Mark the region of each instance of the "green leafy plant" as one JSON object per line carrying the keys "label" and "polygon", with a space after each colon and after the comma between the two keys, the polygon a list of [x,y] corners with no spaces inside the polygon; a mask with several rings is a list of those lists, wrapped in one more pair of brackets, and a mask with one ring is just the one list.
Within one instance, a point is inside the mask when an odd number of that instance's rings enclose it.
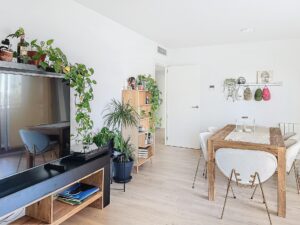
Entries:
{"label": "green leafy plant", "polygon": [[20,27],[18,30],[13,33],[8,35],[7,37],[16,38],[18,38],[22,36],[22,35],[26,35],[25,34],[24,28]]}
{"label": "green leafy plant", "polygon": [[[55,40],[51,39],[45,42],[43,41],[41,41],[39,45],[37,42],[37,39],[33,39],[30,44],[31,48],[32,51],[36,51],[36,54],[32,56],[32,60],[39,60],[44,54],[46,57],[47,53],[47,52]],[[44,64],[43,68],[45,69],[47,68]]]}
{"label": "green leafy plant", "polygon": [[153,132],[155,130],[155,126],[161,124],[161,118],[159,118],[157,113],[160,106],[162,102],[161,95],[161,93],[155,80],[149,75],[148,76],[144,75],[138,75],[138,80],[140,80],[145,83],[145,87],[147,91],[148,90],[151,96],[150,98],[151,110],[149,113],[151,125],[150,127],[150,131]]}
{"label": "green leafy plant", "polygon": [[112,139],[113,141],[114,135],[115,137],[114,132],[110,131],[107,127],[103,127],[101,130],[101,131],[94,135],[93,140],[93,141],[98,147],[107,146]]}
{"label": "green leafy plant", "polygon": [[124,154],[124,158],[125,162],[128,162],[134,160],[134,149],[132,145],[130,143],[130,138],[129,138],[126,140],[123,138],[121,132],[117,131],[116,130],[114,137],[114,148],[119,152],[123,154]]}
{"label": "green leafy plant", "polygon": [[109,127],[113,129],[118,129],[119,131],[122,127],[137,126],[138,124],[138,120],[139,116],[138,114],[132,106],[127,103],[124,103],[114,99],[105,107],[104,112],[108,112],[104,115],[104,124]]}
{"label": "green leafy plant", "polygon": [[76,112],[75,119],[77,123],[77,127],[76,128],[77,132],[76,137],[79,142],[81,136],[81,141],[85,144],[91,144],[93,136],[91,132],[93,126],[93,122],[90,116],[91,110],[90,103],[94,98],[92,85],[97,83],[90,77],[94,74],[94,70],[92,68],[88,68],[83,64],[75,64],[68,67],[64,68],[65,74],[65,79],[69,81],[69,86],[75,90],[75,100]]}

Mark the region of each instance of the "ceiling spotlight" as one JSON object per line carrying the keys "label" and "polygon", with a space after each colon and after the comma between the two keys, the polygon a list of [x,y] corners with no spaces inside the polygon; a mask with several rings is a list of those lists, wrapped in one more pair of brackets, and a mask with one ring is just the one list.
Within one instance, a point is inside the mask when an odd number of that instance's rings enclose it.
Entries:
{"label": "ceiling spotlight", "polygon": [[239,30],[242,31],[240,32],[247,33],[254,32],[254,29],[252,28],[243,28]]}

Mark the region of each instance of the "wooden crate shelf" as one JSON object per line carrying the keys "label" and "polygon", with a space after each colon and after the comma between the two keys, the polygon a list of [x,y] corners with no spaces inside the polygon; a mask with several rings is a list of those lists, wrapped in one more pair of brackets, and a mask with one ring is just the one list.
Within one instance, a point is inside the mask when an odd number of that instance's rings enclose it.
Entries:
{"label": "wooden crate shelf", "polygon": [[[148,96],[151,101],[151,94],[146,90],[123,90],[122,94],[122,98],[123,102],[129,103],[141,116],[141,111],[145,111],[143,117],[139,119],[139,126],[143,127],[145,131],[143,132],[138,132],[138,128],[132,127],[122,129],[122,134],[124,138],[130,137],[131,143],[135,149],[135,154],[136,158],[134,166],[138,174],[139,167],[150,160],[155,154],[155,133],[149,132],[151,125],[151,121],[149,115],[151,108],[152,104],[146,104],[146,97]],[[144,159],[138,157],[138,148],[149,148],[150,153],[148,158]],[[151,144],[145,144],[145,136],[147,133],[151,133],[153,139]]]}
{"label": "wooden crate shelf", "polygon": [[[25,210],[25,215],[17,220],[9,224],[16,225],[41,225],[45,224],[58,225],[88,206],[93,207],[99,209],[103,209],[103,199],[104,177],[104,170],[102,169],[83,178],[60,189],[50,194],[27,206]],[[100,188],[100,191],[92,195],[79,205],[74,205],[74,206],[58,201],[55,196],[64,189],[78,182],[80,182],[96,186]]]}

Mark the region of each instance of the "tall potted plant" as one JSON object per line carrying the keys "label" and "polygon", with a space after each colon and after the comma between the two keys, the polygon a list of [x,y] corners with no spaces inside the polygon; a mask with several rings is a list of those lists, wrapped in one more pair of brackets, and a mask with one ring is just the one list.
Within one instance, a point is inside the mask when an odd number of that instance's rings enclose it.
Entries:
{"label": "tall potted plant", "polygon": [[133,147],[130,144],[130,139],[124,140],[121,133],[121,129],[132,126],[138,126],[138,114],[132,106],[127,103],[124,103],[117,100],[113,99],[103,111],[107,113],[104,116],[104,121],[105,125],[115,130],[115,136],[113,140],[114,144],[114,149],[118,152],[120,156],[115,158],[113,162],[114,170],[115,174],[114,179],[118,182],[128,182],[130,179],[134,161]]}

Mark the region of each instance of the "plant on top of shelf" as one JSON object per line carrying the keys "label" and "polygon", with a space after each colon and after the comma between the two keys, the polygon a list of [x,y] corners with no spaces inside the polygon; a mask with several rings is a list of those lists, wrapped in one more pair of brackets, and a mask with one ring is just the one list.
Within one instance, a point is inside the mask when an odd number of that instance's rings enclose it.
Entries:
{"label": "plant on top of shelf", "polygon": [[48,63],[46,66],[42,66],[43,65],[47,55],[47,50],[50,48],[54,41],[55,40],[51,39],[45,42],[43,41],[41,41],[39,45],[37,42],[37,39],[35,39],[30,42],[31,50],[27,51],[28,57],[31,59],[29,63],[32,64],[39,66],[40,66],[45,70],[47,69]]}
{"label": "plant on top of shelf", "polygon": [[156,125],[160,125],[161,123],[161,118],[158,117],[157,112],[162,102],[162,100],[160,96],[161,95],[161,91],[160,91],[156,82],[155,79],[152,78],[151,75],[145,76],[147,75],[138,75],[138,79],[144,81],[145,85],[145,89],[148,90],[151,96],[150,98],[151,110],[149,113],[151,123],[150,130],[152,132],[154,132],[155,128]]}
{"label": "plant on top of shelf", "polygon": [[[70,86],[74,91],[76,112],[75,110],[76,130],[77,131],[76,135],[72,135],[77,143],[82,142],[85,146],[91,144],[93,141],[93,136],[92,132],[93,122],[90,116],[91,111],[90,102],[94,99],[93,90],[93,86],[97,82],[91,77],[94,73],[93,68],[88,68],[83,64],[78,63],[72,64],[69,63],[66,56],[61,49],[57,47],[53,47],[53,41],[55,40],[51,39],[45,42],[43,41],[38,44],[36,39],[31,42],[31,48],[37,51],[37,55],[31,57],[34,60],[38,60],[42,58],[44,54],[46,59],[43,63],[42,59],[38,62],[40,67],[47,71],[52,71],[58,73],[64,74],[64,78]],[[19,37],[25,34],[24,28],[20,28],[14,33],[7,36],[12,38]],[[1,43],[10,46],[10,43],[5,40],[5,43]]]}
{"label": "plant on top of shelf", "polygon": [[25,34],[24,28],[20,27],[19,29],[15,31],[16,32],[8,35],[7,38],[11,37],[12,38],[18,38],[22,36],[22,35],[26,35]]}
{"label": "plant on top of shelf", "polygon": [[93,142],[99,147],[107,146],[109,143],[109,142],[113,140],[115,135],[114,136],[114,132],[109,130],[107,127],[103,127],[100,132],[96,133],[93,137]]}
{"label": "plant on top of shelf", "polygon": [[121,130],[122,127],[137,126],[138,124],[138,120],[139,116],[137,112],[135,110],[130,104],[121,102],[115,99],[112,99],[110,103],[108,104],[104,110],[104,112],[108,112],[103,116],[105,125],[113,129]]}
{"label": "plant on top of shelf", "polygon": [[[1,42],[2,45],[0,47],[0,60],[7,61],[12,61],[13,57],[17,57],[17,52],[14,52],[11,47],[12,46],[11,43],[10,38],[18,38],[25,34],[24,30],[21,26],[15,33],[10,34],[3,40]],[[23,43],[27,46],[28,46],[28,43],[27,42]]]}

